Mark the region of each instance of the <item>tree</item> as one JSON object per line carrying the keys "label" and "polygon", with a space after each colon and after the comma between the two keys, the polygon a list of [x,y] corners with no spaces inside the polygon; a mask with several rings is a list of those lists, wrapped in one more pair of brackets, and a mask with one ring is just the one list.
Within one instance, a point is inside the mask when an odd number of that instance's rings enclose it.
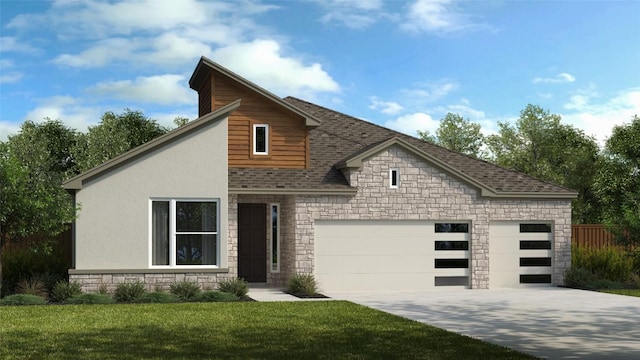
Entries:
{"label": "tree", "polygon": [[640,118],[636,114],[630,124],[614,127],[611,137],[606,142],[602,164],[597,172],[595,184],[595,191],[602,201],[604,223],[615,236],[616,240],[622,244],[640,244]]}
{"label": "tree", "polygon": [[178,127],[180,127],[186,125],[189,121],[190,120],[186,117],[185,117],[178,116],[174,118],[173,123]]}
{"label": "tree", "polygon": [[428,131],[418,131],[418,135],[422,140],[436,144],[452,150],[476,157],[482,157],[482,148],[484,144],[484,137],[481,132],[481,127],[480,125],[462,117],[459,114],[447,113],[445,117],[440,120],[440,124],[436,132],[435,136],[431,135]]}
{"label": "tree", "polygon": [[[9,136],[7,143],[0,143],[0,253],[3,244],[10,239],[19,238],[31,234],[44,234],[55,235],[64,230],[66,224],[72,221],[75,215],[71,197],[60,185],[66,173],[74,171],[75,165],[70,150],[75,144],[76,133],[58,121],[47,120],[41,124],[26,121],[17,135]],[[1,266],[0,262],[0,284],[2,280]]]}
{"label": "tree", "polygon": [[499,129],[498,134],[490,135],[487,139],[487,145],[495,162],[500,165],[548,181],[576,190],[579,194],[572,207],[574,223],[598,222],[600,218],[600,204],[593,191],[593,172],[599,161],[599,149],[594,139],[584,134],[584,132],[566,124],[561,124],[561,117],[530,103],[521,113],[514,127],[508,123],[499,123]]}
{"label": "tree", "polygon": [[166,133],[168,129],[159,125],[156,120],[150,119],[144,116],[142,112],[125,109],[124,114],[115,114],[112,112],[107,112],[102,116],[100,124],[94,126],[90,126],[88,132],[80,135],[75,151],[79,167],[81,171],[85,171],[94,167],[110,159]]}

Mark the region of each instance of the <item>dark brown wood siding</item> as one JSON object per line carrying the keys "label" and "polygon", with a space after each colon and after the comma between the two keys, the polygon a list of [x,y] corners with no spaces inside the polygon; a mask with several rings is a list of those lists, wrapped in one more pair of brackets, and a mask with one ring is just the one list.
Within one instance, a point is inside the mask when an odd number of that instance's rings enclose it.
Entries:
{"label": "dark brown wood siding", "polygon": [[203,84],[198,92],[199,102],[199,117],[203,116],[211,112],[212,112],[212,102],[211,93],[212,95],[211,88],[211,77],[210,75]]}
{"label": "dark brown wood siding", "polygon": [[[303,118],[278,107],[263,97],[237,86],[227,79],[221,78],[214,78],[213,83],[213,110],[228,104],[238,99],[242,100],[240,107],[232,113],[229,119],[229,167],[301,168],[305,168],[308,164],[308,131]],[[253,155],[253,128],[254,124],[268,124],[268,155]]]}

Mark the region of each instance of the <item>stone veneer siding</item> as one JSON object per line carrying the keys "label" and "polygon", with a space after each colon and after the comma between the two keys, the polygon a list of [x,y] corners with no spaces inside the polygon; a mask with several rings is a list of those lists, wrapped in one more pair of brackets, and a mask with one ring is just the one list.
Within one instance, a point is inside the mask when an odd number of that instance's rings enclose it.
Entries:
{"label": "stone veneer siding", "polygon": [[[358,188],[358,193],[353,197],[335,196],[299,196],[295,198],[295,220],[297,225],[295,235],[295,271],[313,274],[314,266],[314,220],[426,220],[471,221],[471,288],[484,289],[489,288],[489,226],[491,221],[548,221],[554,224],[553,284],[562,285],[564,270],[570,266],[571,250],[571,200],[510,200],[482,198],[477,195],[478,191],[446,173],[425,163],[398,147],[393,147],[364,161],[359,169],[346,169],[344,173],[351,185]],[[389,187],[389,168],[399,169],[400,175],[400,185],[396,190]]]}

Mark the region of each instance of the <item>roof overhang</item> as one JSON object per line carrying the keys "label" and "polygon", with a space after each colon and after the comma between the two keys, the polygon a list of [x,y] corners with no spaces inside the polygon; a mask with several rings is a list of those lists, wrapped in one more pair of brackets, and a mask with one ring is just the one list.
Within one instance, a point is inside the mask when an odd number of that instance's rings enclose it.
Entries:
{"label": "roof overhang", "polygon": [[341,161],[334,166],[338,169],[353,168],[360,168],[364,160],[381,152],[393,146],[397,146],[414,155],[426,162],[442,170],[476,188],[480,191],[480,196],[490,198],[525,199],[573,199],[577,197],[579,193],[568,191],[563,193],[549,192],[506,192],[497,190],[486,184],[482,183],[465,173],[453,167],[404,140],[394,137],[370,146],[360,151]]}
{"label": "roof overhang", "polygon": [[205,115],[135,148],[78,175],[65,181],[62,185],[64,189],[71,190],[78,190],[82,189],[83,183],[90,179],[103,174],[120,165],[126,163],[175,140],[200,129],[207,124],[219,121],[229,116],[229,114],[240,106],[241,100],[237,100],[215,111]]}
{"label": "roof overhang", "polygon": [[315,117],[287,103],[281,98],[226,68],[203,56],[197,65],[189,81],[189,86],[194,90],[198,91],[211,72],[213,71],[233,80],[251,91],[261,96],[266,98],[274,103],[279,107],[287,111],[304,118],[306,126],[313,127],[318,127],[322,122]]}
{"label": "roof overhang", "polygon": [[330,189],[302,189],[280,188],[244,188],[228,188],[229,193],[248,195],[337,195],[348,196],[357,194],[358,188]]}

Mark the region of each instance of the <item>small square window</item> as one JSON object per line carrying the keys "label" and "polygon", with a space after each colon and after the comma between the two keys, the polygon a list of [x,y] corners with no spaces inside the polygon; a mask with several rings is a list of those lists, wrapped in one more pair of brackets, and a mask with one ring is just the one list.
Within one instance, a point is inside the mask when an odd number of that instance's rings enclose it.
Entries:
{"label": "small square window", "polygon": [[389,178],[390,188],[398,188],[399,186],[399,170],[397,169],[390,169],[389,174]]}
{"label": "small square window", "polygon": [[258,155],[264,155],[268,154],[268,124],[257,124],[253,126],[253,154]]}

